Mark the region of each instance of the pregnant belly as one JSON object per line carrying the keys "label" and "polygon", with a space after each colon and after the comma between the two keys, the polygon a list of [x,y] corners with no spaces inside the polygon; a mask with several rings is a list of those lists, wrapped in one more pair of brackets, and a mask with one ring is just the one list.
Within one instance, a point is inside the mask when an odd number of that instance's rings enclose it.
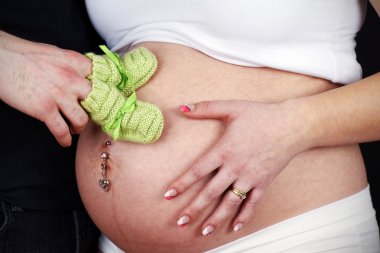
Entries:
{"label": "pregnant belly", "polygon": [[[350,146],[315,149],[299,154],[276,179],[271,185],[256,208],[254,218],[238,233],[232,231],[231,220],[227,220],[215,233],[208,237],[201,236],[201,225],[216,206],[219,200],[215,200],[198,218],[182,229],[176,225],[180,210],[202,189],[209,179],[207,177],[198,182],[182,195],[170,201],[165,200],[163,195],[169,183],[186,169],[214,144],[223,133],[224,125],[217,120],[193,120],[182,117],[177,108],[180,104],[208,100],[240,99],[267,102],[282,101],[290,98],[311,95],[337,87],[333,84],[317,78],[265,68],[250,68],[231,65],[214,60],[201,53],[183,46],[166,43],[145,43],[144,45],[156,54],[159,62],[159,67],[154,77],[136,93],[140,99],[154,103],[162,109],[165,120],[165,126],[162,136],[156,143],[145,145],[126,142],[114,142],[109,146],[104,144],[109,139],[97,126],[90,124],[79,140],[77,154],[77,176],[79,189],[86,208],[95,222],[105,234],[127,252],[201,252],[221,245],[285,219],[334,201],[358,191],[365,187],[366,182],[363,163],[357,146]],[[107,177],[111,183],[109,192],[103,192],[98,185],[98,181],[101,177],[101,162],[100,155],[104,150],[110,154],[107,171]]]}

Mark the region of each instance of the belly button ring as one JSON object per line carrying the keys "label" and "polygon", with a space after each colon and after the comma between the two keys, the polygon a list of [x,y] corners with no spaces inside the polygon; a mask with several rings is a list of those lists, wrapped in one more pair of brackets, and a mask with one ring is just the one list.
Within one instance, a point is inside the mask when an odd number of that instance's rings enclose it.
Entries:
{"label": "belly button ring", "polygon": [[[101,160],[102,160],[101,167],[101,173],[102,177],[103,178],[99,179],[99,185],[101,189],[105,192],[106,192],[109,190],[110,186],[110,182],[107,178],[106,175],[107,165],[107,161],[109,158],[109,153],[105,152],[102,152],[100,156]],[[111,142],[110,141],[106,141],[106,146],[110,146],[111,144]]]}

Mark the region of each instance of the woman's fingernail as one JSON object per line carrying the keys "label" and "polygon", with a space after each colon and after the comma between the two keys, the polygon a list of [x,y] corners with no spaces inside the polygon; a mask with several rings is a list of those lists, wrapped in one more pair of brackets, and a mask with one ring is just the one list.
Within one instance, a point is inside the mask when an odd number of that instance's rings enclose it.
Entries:
{"label": "woman's fingernail", "polygon": [[192,104],[183,104],[185,105],[180,105],[179,109],[183,112],[190,112],[194,110],[195,106]]}
{"label": "woman's fingernail", "polygon": [[243,225],[242,223],[239,223],[235,225],[233,229],[235,232],[240,231],[238,230],[242,230],[240,229],[244,226]]}
{"label": "woman's fingernail", "polygon": [[164,195],[165,199],[170,200],[177,196],[177,191],[174,189],[169,189]]}
{"label": "woman's fingernail", "polygon": [[214,227],[210,225],[208,226],[207,227],[203,229],[202,234],[203,236],[207,236],[209,235],[214,231]]}
{"label": "woman's fingernail", "polygon": [[187,222],[188,224],[190,220],[189,216],[185,215],[184,215],[177,221],[177,225],[179,226],[183,226],[187,224]]}

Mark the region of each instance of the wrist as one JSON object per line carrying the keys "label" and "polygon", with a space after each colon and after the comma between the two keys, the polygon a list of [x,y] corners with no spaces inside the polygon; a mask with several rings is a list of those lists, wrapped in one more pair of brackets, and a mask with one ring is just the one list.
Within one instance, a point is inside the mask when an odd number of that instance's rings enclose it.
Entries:
{"label": "wrist", "polygon": [[17,37],[13,35],[0,30],[0,40],[2,43],[0,44],[0,48],[11,51],[20,51],[24,52],[28,45],[27,41],[21,38]]}
{"label": "wrist", "polygon": [[291,132],[294,137],[294,145],[296,145],[300,152],[316,147],[320,146],[321,129],[318,124],[317,115],[313,112],[308,100],[308,97],[304,97],[300,98],[296,98],[287,100],[281,103],[282,109],[287,116],[288,114],[288,119],[287,119]]}

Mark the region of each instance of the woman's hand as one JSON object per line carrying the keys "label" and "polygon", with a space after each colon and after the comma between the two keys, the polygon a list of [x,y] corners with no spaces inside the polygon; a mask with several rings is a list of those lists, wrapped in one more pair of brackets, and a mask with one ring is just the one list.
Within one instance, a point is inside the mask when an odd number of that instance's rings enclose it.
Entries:
{"label": "woman's hand", "polygon": [[[302,122],[307,119],[298,118],[298,110],[287,103],[261,103],[246,101],[215,101],[213,102],[201,102],[194,105],[183,105],[179,108],[187,117],[195,119],[212,119],[223,120],[226,126],[224,134],[214,146],[200,158],[183,174],[172,183],[165,194],[165,199],[171,199],[182,193],[193,184],[210,173],[217,172],[205,187],[188,206],[183,209],[179,216],[178,225],[182,226],[195,219],[202,210],[214,200],[223,194],[223,198],[219,205],[202,226],[203,228],[202,234],[207,235],[214,231],[226,219],[235,215],[232,227],[234,231],[240,230],[253,214],[256,205],[269,185],[295,155],[309,148],[307,135],[308,131],[307,123]],[[239,190],[243,195],[232,193],[234,188]],[[246,193],[247,197],[244,201],[244,193]]]}
{"label": "woman's hand", "polygon": [[[91,90],[91,83],[85,78],[91,71],[92,65],[91,61],[79,53],[73,51],[61,49],[51,45],[33,42],[21,39],[1,31],[0,32],[0,99],[10,106],[32,117],[44,122],[59,143],[63,146],[69,146],[72,140],[70,130],[70,126],[72,132],[77,133],[84,129],[88,121],[88,117],[86,113],[80,105],[78,101],[87,97]],[[11,124],[17,124],[16,121]]]}

